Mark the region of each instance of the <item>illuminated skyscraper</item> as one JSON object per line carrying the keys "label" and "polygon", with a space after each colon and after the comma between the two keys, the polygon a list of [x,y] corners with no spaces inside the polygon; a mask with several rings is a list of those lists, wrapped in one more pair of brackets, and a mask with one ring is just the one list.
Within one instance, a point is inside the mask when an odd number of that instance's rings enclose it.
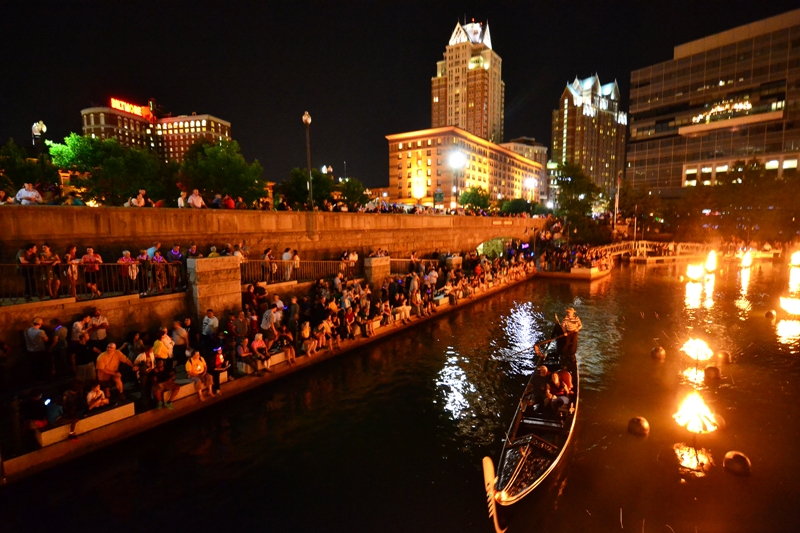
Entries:
{"label": "illuminated skyscraper", "polygon": [[559,108],[553,111],[553,119],[552,160],[557,163],[568,163],[580,165],[587,176],[591,177],[596,184],[607,193],[616,187],[616,180],[619,173],[624,171],[624,160],[627,119],[627,114],[619,108],[620,93],[616,82],[601,85],[598,75],[581,80],[577,78],[571,83],[567,85],[559,100]]}
{"label": "illuminated skyscraper", "polygon": [[445,51],[443,60],[437,62],[437,76],[432,78],[431,103],[431,127],[455,126],[494,143],[502,143],[504,124],[504,83],[501,76],[502,60],[493,49],[488,24],[476,23],[463,24],[457,23]]}

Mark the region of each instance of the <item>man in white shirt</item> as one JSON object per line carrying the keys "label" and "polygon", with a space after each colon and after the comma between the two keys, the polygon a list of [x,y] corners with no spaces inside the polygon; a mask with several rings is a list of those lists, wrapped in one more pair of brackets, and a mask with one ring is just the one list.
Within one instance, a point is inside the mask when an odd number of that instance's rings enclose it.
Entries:
{"label": "man in white shirt", "polygon": [[34,205],[44,202],[39,192],[34,189],[32,183],[25,183],[23,188],[18,191],[15,198],[17,202],[23,205]]}
{"label": "man in white shirt", "polygon": [[217,317],[215,317],[213,309],[208,309],[206,315],[203,319],[201,329],[201,348],[204,352],[209,353],[211,352],[212,340],[219,326],[219,321]]}
{"label": "man in white shirt", "polygon": [[71,342],[76,343],[80,341],[80,335],[84,332],[88,332],[91,322],[91,315],[87,313],[79,320],[74,323],[71,330]]}
{"label": "man in white shirt", "polygon": [[109,325],[107,318],[101,315],[101,310],[97,308],[94,308],[90,322],[90,329],[89,327],[91,344],[94,347],[102,348],[106,343],[104,342],[107,336],[107,332],[106,331]]}
{"label": "man in white shirt", "polygon": [[190,208],[198,209],[207,207],[203,199],[200,195],[198,189],[194,189],[192,195],[188,198],[187,202]]}
{"label": "man in white shirt", "polygon": [[293,265],[292,260],[293,255],[289,247],[287,247],[281,257],[281,259],[284,263],[285,281],[290,281],[291,277],[292,269]]}
{"label": "man in white shirt", "polygon": [[276,326],[282,323],[284,308],[284,304],[280,298],[278,294],[273,294],[272,303],[276,305],[277,309],[275,314]]}

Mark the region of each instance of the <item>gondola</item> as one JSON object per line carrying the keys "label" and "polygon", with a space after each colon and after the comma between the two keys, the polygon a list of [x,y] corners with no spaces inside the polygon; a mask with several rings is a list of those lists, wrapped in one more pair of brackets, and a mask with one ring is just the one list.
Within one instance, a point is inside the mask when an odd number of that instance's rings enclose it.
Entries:
{"label": "gondola", "polygon": [[493,460],[489,457],[483,457],[484,479],[490,516],[498,533],[502,533],[497,516],[497,505],[508,506],[518,502],[540,485],[559,463],[570,441],[577,417],[579,393],[579,376],[576,364],[563,360],[561,356],[565,336],[557,320],[551,339],[538,343],[531,349],[535,354],[536,367],[546,366],[549,372],[558,372],[563,380],[568,377],[573,383],[573,393],[569,396],[570,404],[561,406],[558,410],[533,402],[532,392],[537,379],[537,372],[533,372],[523,393],[502,448],[496,474]]}

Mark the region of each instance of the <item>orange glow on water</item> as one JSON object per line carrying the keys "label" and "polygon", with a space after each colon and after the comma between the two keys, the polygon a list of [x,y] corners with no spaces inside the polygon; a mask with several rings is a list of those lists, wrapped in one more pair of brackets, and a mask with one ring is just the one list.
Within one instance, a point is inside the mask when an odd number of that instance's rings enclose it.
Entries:
{"label": "orange glow on water", "polygon": [[752,264],[752,255],[750,251],[749,251],[744,254],[744,255],[741,260],[741,267],[750,267]]}
{"label": "orange glow on water", "polygon": [[790,270],[789,287],[790,293],[795,293],[800,292],[800,267],[792,266]]}
{"label": "orange glow on water", "polygon": [[690,473],[698,477],[703,477],[713,464],[713,459],[709,451],[703,448],[697,448],[689,446],[684,443],[678,443],[673,447],[681,469],[681,473]]}
{"label": "orange glow on water", "polygon": [[785,345],[791,345],[797,342],[800,338],[800,321],[796,320],[780,320],[777,325],[776,332],[778,336],[778,341]]}
{"label": "orange glow on water", "polygon": [[800,266],[800,251],[796,251],[798,252],[794,252],[791,256],[791,265],[794,266]]}
{"label": "orange glow on water", "polygon": [[705,270],[709,272],[714,272],[717,267],[717,260],[716,253],[714,250],[710,250],[707,260],[705,264]]}
{"label": "orange glow on water", "polygon": [[691,338],[682,346],[681,350],[694,360],[699,361],[703,361],[711,359],[713,356],[713,352],[704,340]]}
{"label": "orange glow on water", "polygon": [[686,284],[685,295],[685,305],[687,309],[697,309],[701,306],[703,286],[701,283],[693,282],[689,282]]}
{"label": "orange glow on water", "polygon": [[704,402],[697,392],[692,392],[684,401],[678,411],[672,416],[678,424],[684,427],[691,433],[709,433],[715,431],[719,428],[714,416]]}
{"label": "orange glow on water", "polygon": [[794,315],[800,315],[800,298],[790,298],[780,297],[780,304],[781,308],[788,312],[789,314]]}
{"label": "orange glow on water", "polygon": [[704,370],[692,367],[685,370],[682,375],[686,381],[694,385],[702,385],[704,382]]}

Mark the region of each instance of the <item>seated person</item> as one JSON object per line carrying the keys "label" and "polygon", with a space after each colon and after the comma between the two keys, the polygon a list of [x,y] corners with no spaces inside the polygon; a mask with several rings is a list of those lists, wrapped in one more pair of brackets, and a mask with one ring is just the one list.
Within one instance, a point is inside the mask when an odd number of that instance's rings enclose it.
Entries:
{"label": "seated person", "polygon": [[311,330],[310,323],[306,321],[301,324],[300,331],[300,336],[303,350],[306,355],[310,357],[316,353],[317,345],[317,341],[316,337],[311,334]]}
{"label": "seated person", "polygon": [[107,345],[107,350],[99,355],[96,362],[96,367],[97,379],[107,392],[110,388],[110,382],[114,383],[119,394],[120,399],[124,401],[125,397],[123,390],[122,375],[119,371],[120,364],[127,365],[133,369],[133,363],[120,351],[116,350],[116,344],[112,342]]}
{"label": "seated person", "polygon": [[[265,375],[259,368],[258,359],[250,349],[248,339],[244,336],[237,347],[237,357],[239,361],[251,367],[254,373],[260,376]],[[268,365],[267,372],[272,372]]]}
{"label": "seated person", "polygon": [[548,383],[548,389],[550,396],[550,403],[553,409],[556,410],[563,405],[569,405],[570,401],[568,395],[569,393],[567,389],[561,381],[557,372],[550,373],[550,379]]}
{"label": "seated person", "polygon": [[524,394],[527,399],[528,405],[538,404],[541,405],[545,405],[549,400],[551,396],[548,385],[549,381],[549,372],[546,366],[542,365],[537,368],[536,372]]}
{"label": "seated person", "polygon": [[194,382],[195,389],[197,390],[200,401],[205,401],[204,391],[207,391],[210,397],[215,396],[213,389],[213,380],[212,376],[208,374],[206,362],[200,355],[199,351],[195,350],[185,366],[188,377]]}
{"label": "seated person", "polygon": [[[156,409],[164,408],[173,409],[172,401],[180,390],[180,386],[176,383],[174,370],[166,367],[165,359],[156,359],[156,366],[153,375],[153,392],[158,402]],[[165,401],[165,393],[170,392],[170,401]]]}
{"label": "seated person", "polygon": [[278,337],[276,341],[276,345],[280,346],[284,354],[287,361],[290,365],[294,365],[296,361],[295,360],[296,355],[294,345],[294,339],[287,325],[280,326]]}
{"label": "seated person", "polygon": [[96,409],[109,404],[109,399],[107,398],[98,381],[93,381],[88,384],[89,391],[87,394],[86,399],[88,411]]}

